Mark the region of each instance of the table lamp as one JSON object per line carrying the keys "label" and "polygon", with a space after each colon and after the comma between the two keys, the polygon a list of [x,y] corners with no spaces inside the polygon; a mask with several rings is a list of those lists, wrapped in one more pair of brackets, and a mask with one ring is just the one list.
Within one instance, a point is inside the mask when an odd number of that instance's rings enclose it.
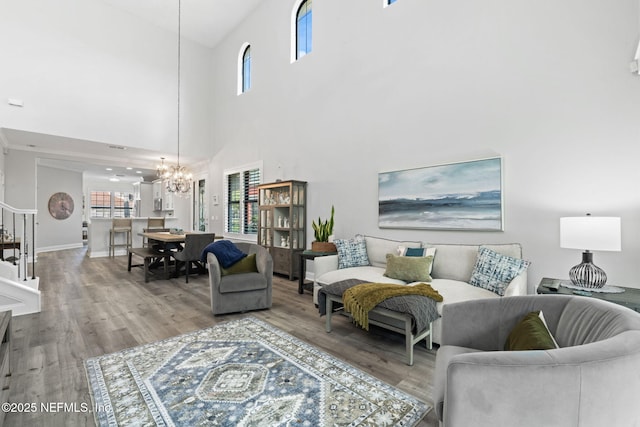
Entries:
{"label": "table lamp", "polygon": [[621,251],[621,226],[619,217],[595,217],[588,214],[581,217],[560,217],[560,244],[561,248],[583,249],[582,262],[570,269],[569,275],[572,283],[578,286],[588,288],[601,288],[606,284],[607,276],[602,269],[593,264],[593,255],[589,250],[610,251]]}

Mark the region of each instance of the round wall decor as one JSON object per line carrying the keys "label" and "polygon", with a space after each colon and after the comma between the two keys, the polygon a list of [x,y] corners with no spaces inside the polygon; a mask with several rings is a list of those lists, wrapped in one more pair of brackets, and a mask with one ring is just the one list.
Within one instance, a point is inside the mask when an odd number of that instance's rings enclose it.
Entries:
{"label": "round wall decor", "polygon": [[59,192],[52,195],[49,200],[48,207],[49,212],[54,219],[63,220],[67,218],[73,213],[74,207],[74,203],[72,197],[68,194],[64,192]]}

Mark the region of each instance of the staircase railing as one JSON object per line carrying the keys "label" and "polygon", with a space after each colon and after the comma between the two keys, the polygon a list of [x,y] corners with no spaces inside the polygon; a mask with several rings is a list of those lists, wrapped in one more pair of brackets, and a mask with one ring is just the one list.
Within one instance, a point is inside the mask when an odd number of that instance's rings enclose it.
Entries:
{"label": "staircase railing", "polygon": [[[0,259],[5,260],[4,253],[5,247],[13,251],[13,255],[5,259],[18,266],[18,277],[26,281],[28,280],[28,257],[31,250],[32,258],[32,274],[31,279],[35,279],[35,228],[37,209],[19,209],[11,206],[3,202],[0,202],[0,225],[1,229],[0,238]],[[10,214],[10,221],[8,222],[7,214]],[[10,229],[6,228],[7,224]]]}

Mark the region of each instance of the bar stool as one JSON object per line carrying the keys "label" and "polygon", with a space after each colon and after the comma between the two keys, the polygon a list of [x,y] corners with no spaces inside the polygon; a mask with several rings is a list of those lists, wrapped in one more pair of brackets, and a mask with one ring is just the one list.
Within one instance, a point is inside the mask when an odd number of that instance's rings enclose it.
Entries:
{"label": "bar stool", "polygon": [[[112,227],[110,230],[110,239],[109,250],[110,256],[115,256],[115,247],[126,247],[127,250],[132,247],[132,222],[131,218],[114,218],[112,221]],[[115,238],[118,233],[124,234],[125,242],[126,243],[118,244],[115,243]]]}
{"label": "bar stool", "polygon": [[[150,231],[170,231],[165,228],[165,217],[148,217],[147,226],[143,231],[145,232]],[[143,236],[143,247],[148,247],[148,239]]]}

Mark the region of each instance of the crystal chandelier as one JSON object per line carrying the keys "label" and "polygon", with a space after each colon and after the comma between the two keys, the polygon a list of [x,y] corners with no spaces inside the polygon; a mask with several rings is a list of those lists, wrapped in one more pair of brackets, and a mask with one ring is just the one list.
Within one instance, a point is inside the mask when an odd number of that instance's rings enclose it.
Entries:
{"label": "crystal chandelier", "polygon": [[[181,0],[178,0],[178,61],[177,75],[178,79],[177,108],[178,113],[177,118],[177,165],[168,167],[163,173],[163,178],[165,182],[167,191],[174,193],[187,193],[191,190],[192,176],[185,166],[181,166],[180,161],[180,75],[181,67],[180,68],[181,57]],[[162,167],[165,168],[163,158]]]}
{"label": "crystal chandelier", "polygon": [[161,157],[161,164],[156,166],[156,176],[159,178],[164,179],[168,178],[169,174],[169,167],[164,164],[165,157]]}

